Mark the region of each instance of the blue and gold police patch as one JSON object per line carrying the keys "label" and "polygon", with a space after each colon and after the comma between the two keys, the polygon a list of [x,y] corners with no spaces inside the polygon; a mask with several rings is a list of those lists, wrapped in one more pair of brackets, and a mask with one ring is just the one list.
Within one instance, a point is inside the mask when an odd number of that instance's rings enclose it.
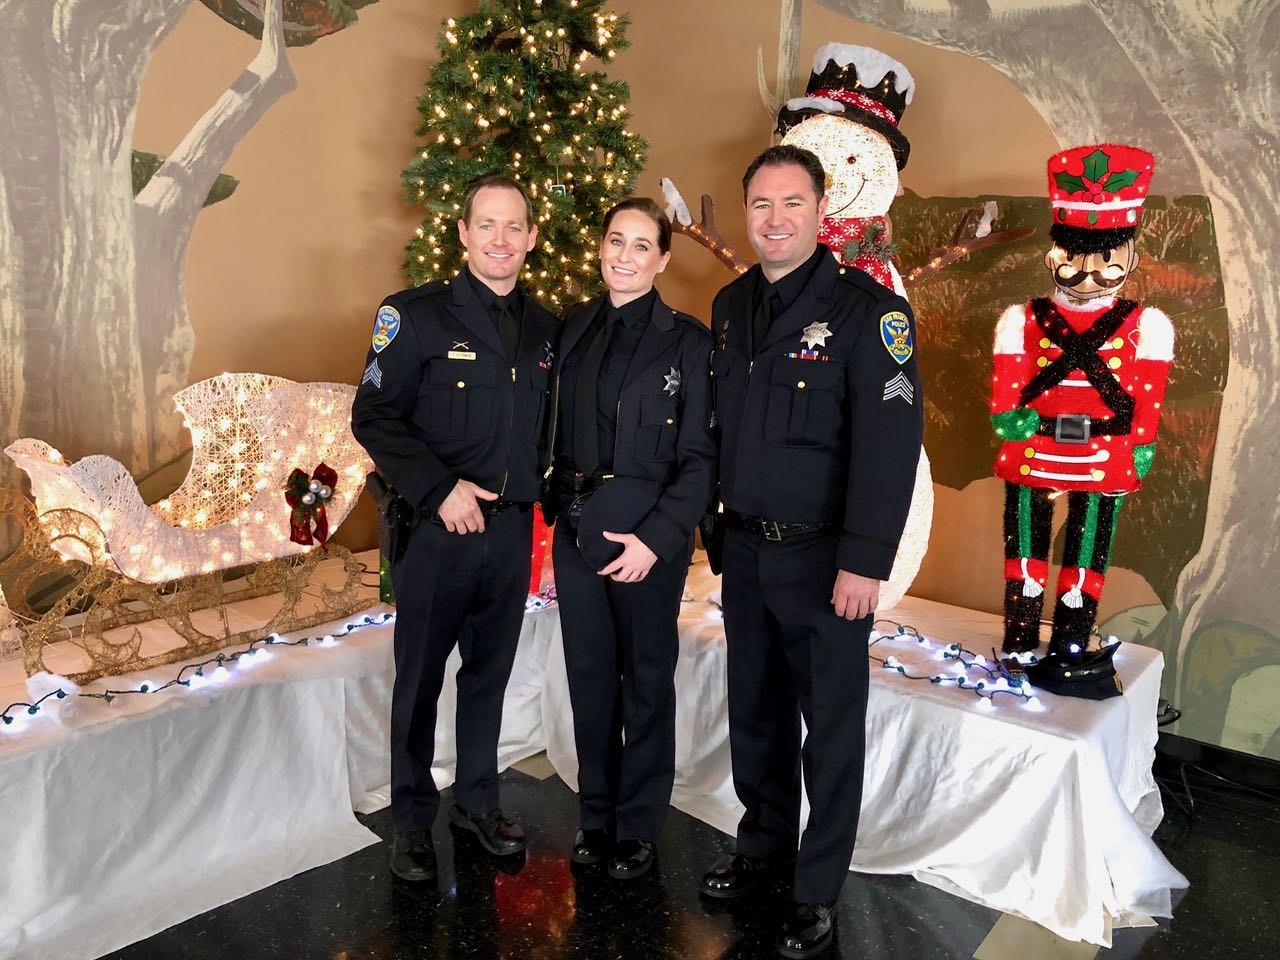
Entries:
{"label": "blue and gold police patch", "polygon": [[393,306],[383,305],[378,311],[372,337],[372,346],[375,353],[379,353],[389,345],[398,333],[401,323],[401,317],[399,313]]}
{"label": "blue and gold police patch", "polygon": [[913,353],[913,344],[909,319],[905,314],[898,310],[884,314],[880,320],[880,332],[882,340],[891,357],[900,365],[908,361]]}

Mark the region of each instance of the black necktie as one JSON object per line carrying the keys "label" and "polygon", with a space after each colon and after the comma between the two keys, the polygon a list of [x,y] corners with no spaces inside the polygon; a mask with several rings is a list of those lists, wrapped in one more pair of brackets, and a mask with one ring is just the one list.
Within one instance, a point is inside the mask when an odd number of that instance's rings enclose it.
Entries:
{"label": "black necktie", "polygon": [[753,318],[752,332],[753,336],[752,347],[753,353],[759,350],[767,335],[771,323],[782,311],[782,304],[775,285],[769,284],[762,289],[756,302]]}
{"label": "black necktie", "polygon": [[603,329],[598,330],[587,350],[578,377],[574,401],[574,460],[579,470],[586,475],[592,475],[599,466],[597,411],[598,378],[604,356],[620,316],[617,310],[610,306],[606,310]]}
{"label": "black necktie", "polygon": [[508,360],[514,362],[517,356],[519,340],[519,319],[516,315],[513,302],[515,295],[494,295],[494,310],[496,311],[498,331],[503,342]]}

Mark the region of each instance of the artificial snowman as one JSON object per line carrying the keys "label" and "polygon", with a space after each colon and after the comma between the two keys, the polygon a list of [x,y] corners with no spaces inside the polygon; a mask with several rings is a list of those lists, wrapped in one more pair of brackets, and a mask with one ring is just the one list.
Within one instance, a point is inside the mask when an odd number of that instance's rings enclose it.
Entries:
{"label": "artificial snowman", "polygon": [[[914,92],[914,80],[905,66],[882,52],[864,46],[830,43],[817,50],[805,96],[789,100],[779,112],[778,132],[784,134],[782,142],[809,150],[819,158],[826,174],[827,212],[818,236],[843,264],[860,269],[905,298],[903,282],[890,258],[888,211],[899,189],[898,171],[906,164],[911,146],[897,125]],[[879,609],[896,606],[916,576],[927,548],[933,508],[933,491],[928,457],[922,448],[916,475],[911,507],[890,578],[881,587]],[[898,397],[895,402],[917,402],[917,398]]]}
{"label": "artificial snowman", "polygon": [[914,80],[904,65],[879,51],[864,46],[830,43],[817,50],[805,96],[789,100],[779,112],[778,132],[784,135],[781,142],[807,149],[820,158],[827,176],[828,210],[818,236],[845,266],[857,267],[905,297],[903,282],[891,260],[890,233],[887,215],[899,188],[898,172],[907,162],[911,145],[897,126],[914,93]]}

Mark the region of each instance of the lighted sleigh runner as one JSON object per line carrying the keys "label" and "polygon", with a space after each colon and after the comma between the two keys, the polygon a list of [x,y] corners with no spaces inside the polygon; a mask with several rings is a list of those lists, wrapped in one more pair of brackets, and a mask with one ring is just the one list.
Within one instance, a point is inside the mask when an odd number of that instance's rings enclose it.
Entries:
{"label": "lighted sleigh runner", "polygon": [[[351,385],[297,382],[259,374],[226,374],[188,386],[174,397],[192,437],[192,465],[180,488],[156,504],[147,506],[125,467],[108,456],[92,455],[71,464],[41,439],[19,439],[4,450],[29,476],[34,500],[0,489],[0,519],[12,518],[21,526],[22,542],[0,565],[0,580],[9,585],[6,600],[21,628],[25,670],[58,672],[78,683],[201,656],[225,647],[349,616],[369,604],[359,590],[364,569],[346,549],[326,541],[354,507],[372,464],[350,432]],[[45,659],[51,645],[70,642],[88,661],[86,670],[52,669]],[[228,614],[229,602],[271,596],[279,603],[264,620]],[[157,650],[147,650],[138,623],[158,620],[172,632]],[[63,592],[46,608],[40,598],[52,579]]]}

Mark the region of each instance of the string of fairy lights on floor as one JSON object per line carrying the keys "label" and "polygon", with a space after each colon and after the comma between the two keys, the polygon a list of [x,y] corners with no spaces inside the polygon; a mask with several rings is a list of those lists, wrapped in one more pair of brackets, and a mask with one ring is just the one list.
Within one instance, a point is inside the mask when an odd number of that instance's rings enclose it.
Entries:
{"label": "string of fairy lights on floor", "polygon": [[178,686],[193,690],[222,683],[231,677],[230,667],[245,669],[272,659],[270,648],[301,647],[336,647],[342,639],[362,629],[394,622],[394,612],[374,615],[365,615],[344,625],[342,629],[335,632],[289,640],[276,633],[253,641],[244,649],[231,652],[221,652],[203,661],[183,665],[171,679],[163,683],[144,681],[134,686],[95,692],[78,691],[73,694],[59,687],[29,702],[14,702],[0,712],[0,726],[7,731],[22,715],[34,716],[40,713],[43,705],[49,700],[62,701],[72,696],[83,699],[100,701],[109,704],[121,697],[157,694]]}

